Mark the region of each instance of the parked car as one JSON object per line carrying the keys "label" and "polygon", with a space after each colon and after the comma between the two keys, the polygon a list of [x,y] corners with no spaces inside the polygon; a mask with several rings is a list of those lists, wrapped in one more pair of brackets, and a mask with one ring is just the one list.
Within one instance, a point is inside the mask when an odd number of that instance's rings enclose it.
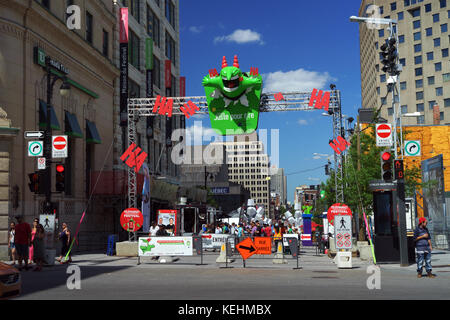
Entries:
{"label": "parked car", "polygon": [[0,299],[4,299],[14,297],[19,295],[21,291],[21,276],[19,271],[14,267],[4,263],[0,262]]}

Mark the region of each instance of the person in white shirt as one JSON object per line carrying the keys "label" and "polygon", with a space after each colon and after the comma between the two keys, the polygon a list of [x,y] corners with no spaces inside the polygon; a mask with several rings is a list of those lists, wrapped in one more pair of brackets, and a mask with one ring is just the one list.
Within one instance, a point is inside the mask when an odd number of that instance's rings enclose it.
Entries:
{"label": "person in white shirt", "polygon": [[220,226],[217,226],[215,230],[215,234],[221,234],[222,232],[222,230]]}
{"label": "person in white shirt", "polygon": [[149,230],[149,236],[156,236],[156,234],[159,229],[159,227],[156,222],[153,222]]}

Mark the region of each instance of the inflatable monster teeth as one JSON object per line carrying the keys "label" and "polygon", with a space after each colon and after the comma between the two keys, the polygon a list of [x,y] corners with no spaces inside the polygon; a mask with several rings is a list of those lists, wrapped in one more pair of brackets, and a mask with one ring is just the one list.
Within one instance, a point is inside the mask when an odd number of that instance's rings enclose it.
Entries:
{"label": "inflatable monster teeth", "polygon": [[204,87],[207,100],[212,128],[220,135],[233,134],[249,134],[256,130],[258,125],[260,99],[262,88],[262,79],[261,75],[255,74],[249,75],[240,70],[239,63],[237,55],[234,55],[233,66],[229,66],[224,55],[222,59],[222,67],[219,76],[214,76],[208,75],[204,77],[202,83]]}

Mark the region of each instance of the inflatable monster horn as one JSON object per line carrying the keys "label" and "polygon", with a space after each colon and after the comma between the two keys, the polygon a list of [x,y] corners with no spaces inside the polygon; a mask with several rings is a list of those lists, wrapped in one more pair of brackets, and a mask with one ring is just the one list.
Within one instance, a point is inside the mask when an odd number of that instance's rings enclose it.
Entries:
{"label": "inflatable monster horn", "polygon": [[228,66],[226,59],[225,55],[224,57],[223,55],[222,65],[222,69]]}
{"label": "inflatable monster horn", "polygon": [[237,55],[234,56],[234,61],[233,66],[237,68],[239,68],[239,64]]}

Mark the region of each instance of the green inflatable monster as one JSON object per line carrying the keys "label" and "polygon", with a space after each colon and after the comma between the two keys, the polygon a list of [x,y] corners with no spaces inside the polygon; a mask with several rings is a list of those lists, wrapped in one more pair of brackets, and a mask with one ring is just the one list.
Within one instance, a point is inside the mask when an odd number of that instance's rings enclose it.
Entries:
{"label": "green inflatable monster", "polygon": [[262,88],[262,77],[253,70],[251,74],[244,73],[240,70],[237,56],[235,54],[233,66],[229,66],[224,55],[222,62],[222,68],[220,75],[215,72],[210,71],[209,75],[205,76],[202,83],[204,87],[209,111],[212,128],[220,135],[226,135],[247,134],[251,133],[257,129],[258,123],[260,100]]}

